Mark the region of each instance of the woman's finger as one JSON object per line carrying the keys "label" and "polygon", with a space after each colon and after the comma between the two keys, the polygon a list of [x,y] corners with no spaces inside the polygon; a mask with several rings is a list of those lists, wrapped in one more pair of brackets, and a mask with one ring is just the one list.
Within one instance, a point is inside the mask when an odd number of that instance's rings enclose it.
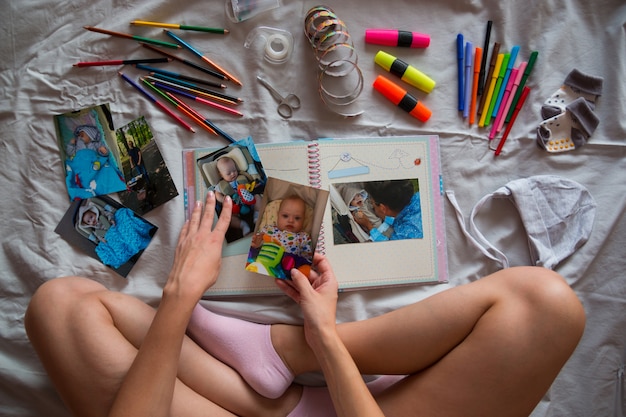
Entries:
{"label": "woman's finger", "polygon": [[[225,234],[230,224],[231,219],[232,215],[232,200],[230,196],[226,196],[224,199],[222,209],[214,230],[220,233]],[[213,194],[213,198],[212,202],[214,207],[215,201],[215,197]]]}
{"label": "woman's finger", "polygon": [[189,227],[188,231],[196,231],[200,223],[202,212],[203,207],[203,203],[200,201],[196,201],[195,204],[194,209],[193,209],[189,223]]}
{"label": "woman's finger", "polygon": [[288,296],[297,303],[299,303],[301,298],[300,295],[291,282],[291,281],[286,280],[282,279],[276,279],[275,281],[278,287]]}
{"label": "woman's finger", "polygon": [[213,223],[213,219],[215,214],[215,195],[213,191],[209,191],[206,196],[205,201],[205,205],[204,210],[200,219],[199,227],[204,228],[208,228],[208,231],[210,231],[212,227]]}

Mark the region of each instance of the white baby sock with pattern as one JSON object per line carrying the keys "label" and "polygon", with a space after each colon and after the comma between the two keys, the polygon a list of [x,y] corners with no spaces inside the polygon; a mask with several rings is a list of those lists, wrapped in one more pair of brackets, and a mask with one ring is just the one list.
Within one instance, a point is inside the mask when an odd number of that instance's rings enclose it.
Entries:
{"label": "white baby sock with pattern", "polygon": [[599,124],[599,120],[584,97],[580,97],[565,107],[565,112],[545,120],[541,123],[537,129],[537,142],[540,147],[552,153],[556,153],[573,150],[585,145],[590,136]]}
{"label": "white baby sock with pattern", "polygon": [[582,72],[577,69],[573,69],[566,77],[562,86],[545,101],[541,108],[541,115],[544,120],[548,119],[563,113],[567,105],[571,103],[579,97],[583,97],[587,102],[590,108],[593,110],[597,99],[602,93],[603,83],[603,78],[590,75]]}

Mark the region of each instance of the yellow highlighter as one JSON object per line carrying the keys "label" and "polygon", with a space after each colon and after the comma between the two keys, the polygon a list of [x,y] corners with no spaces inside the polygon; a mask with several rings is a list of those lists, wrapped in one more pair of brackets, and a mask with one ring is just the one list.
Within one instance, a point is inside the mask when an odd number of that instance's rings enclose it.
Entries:
{"label": "yellow highlighter", "polygon": [[497,79],[498,78],[504,57],[504,53],[498,54],[496,62],[489,85],[482,113],[479,122],[479,127],[483,127],[486,119],[488,109],[491,103],[491,100]]}

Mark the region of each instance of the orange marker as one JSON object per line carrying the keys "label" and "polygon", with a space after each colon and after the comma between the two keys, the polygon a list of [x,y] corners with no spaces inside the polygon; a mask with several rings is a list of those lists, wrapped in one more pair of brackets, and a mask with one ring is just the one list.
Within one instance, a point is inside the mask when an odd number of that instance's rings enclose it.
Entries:
{"label": "orange marker", "polygon": [[482,55],[483,49],[479,47],[475,47],[474,70],[474,77],[472,90],[470,110],[469,117],[469,126],[473,125],[475,121],[476,111],[476,105],[479,80],[479,72],[480,74]]}
{"label": "orange marker", "polygon": [[430,109],[429,109],[405,90],[380,74],[373,83],[373,87],[387,98],[391,102],[422,122],[426,122],[430,117],[432,113]]}

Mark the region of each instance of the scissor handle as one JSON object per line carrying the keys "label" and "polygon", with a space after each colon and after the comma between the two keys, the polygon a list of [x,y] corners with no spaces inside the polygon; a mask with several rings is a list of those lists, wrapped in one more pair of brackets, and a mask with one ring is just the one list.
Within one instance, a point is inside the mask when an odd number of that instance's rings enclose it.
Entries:
{"label": "scissor handle", "polygon": [[295,110],[300,108],[301,104],[300,100],[298,96],[292,93],[290,93],[281,101],[283,102],[290,106],[291,108]]}
{"label": "scissor handle", "polygon": [[284,118],[288,118],[292,117],[293,112],[293,108],[290,105],[283,101],[281,101],[278,106],[277,109],[278,114]]}

